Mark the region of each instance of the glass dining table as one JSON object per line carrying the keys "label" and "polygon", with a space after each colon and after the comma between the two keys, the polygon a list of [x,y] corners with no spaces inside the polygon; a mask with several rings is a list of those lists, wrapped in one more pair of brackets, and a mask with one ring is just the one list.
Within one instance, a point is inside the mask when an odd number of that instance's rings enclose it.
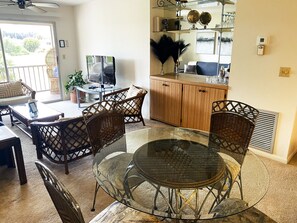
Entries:
{"label": "glass dining table", "polygon": [[[240,190],[236,183],[230,188],[230,173],[221,153],[210,148],[208,132],[191,129],[173,127],[159,128],[147,128],[127,133],[116,141],[105,147],[95,155],[93,163],[93,172],[100,187],[109,195],[127,206],[146,213],[165,218],[182,219],[211,219],[233,215],[252,207],[263,198],[268,188],[269,182],[268,172],[264,164],[255,154],[248,150],[241,166],[241,177],[243,192],[242,200]],[[223,208],[228,209],[218,213],[214,210],[226,200],[237,202]]]}

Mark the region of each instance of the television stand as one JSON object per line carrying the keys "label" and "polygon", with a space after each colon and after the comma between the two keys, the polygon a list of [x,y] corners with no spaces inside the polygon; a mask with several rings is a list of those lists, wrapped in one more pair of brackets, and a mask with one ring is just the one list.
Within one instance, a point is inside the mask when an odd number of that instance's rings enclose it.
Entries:
{"label": "television stand", "polygon": [[98,97],[99,98],[95,100],[97,100],[102,101],[103,97],[104,94],[108,92],[113,92],[115,89],[116,91],[115,86],[111,85],[90,84],[87,84],[82,87],[80,87],[76,86],[76,95],[77,99],[78,107],[81,108],[80,101],[81,101],[80,92],[83,92],[87,94],[93,95],[97,95]]}

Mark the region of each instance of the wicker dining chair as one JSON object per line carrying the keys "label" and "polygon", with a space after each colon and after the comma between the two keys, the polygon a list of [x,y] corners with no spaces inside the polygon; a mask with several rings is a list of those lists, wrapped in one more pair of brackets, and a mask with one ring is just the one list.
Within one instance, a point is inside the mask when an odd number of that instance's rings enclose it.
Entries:
{"label": "wicker dining chair", "polygon": [[257,117],[258,117],[259,111],[251,106],[242,102],[230,100],[222,100],[218,101],[214,101],[212,105],[212,109],[209,142],[209,147],[219,152],[226,163],[227,169],[229,172],[229,181],[222,190],[227,190],[226,196],[228,196],[235,181],[238,185],[240,190],[241,199],[243,199],[243,195],[241,177],[241,166],[243,162],[254,130]]}
{"label": "wicker dining chair", "polygon": [[[103,101],[104,102],[98,102],[86,108],[82,112],[84,118],[89,139],[91,145],[92,151],[94,155],[108,145],[112,143],[122,137],[125,133],[125,127],[124,118],[123,114],[115,110],[112,110],[112,103]],[[94,211],[95,207],[97,193],[100,187],[96,179],[96,183],[92,208],[91,210]],[[129,157],[123,157],[122,158],[120,154],[117,159],[123,158],[123,161],[118,160],[121,165],[124,161],[124,165],[128,165],[130,161]],[[118,176],[123,173],[120,173],[115,171],[110,173],[110,176],[113,175],[115,179],[123,179],[125,176]],[[114,159],[109,162],[108,161],[104,164],[107,169],[115,161]]]}
{"label": "wicker dining chair", "polygon": [[56,208],[63,223],[83,223],[85,222],[80,208],[78,204],[74,198],[67,189],[58,179],[52,171],[39,161],[35,161],[35,164],[44,182],[44,184]]}

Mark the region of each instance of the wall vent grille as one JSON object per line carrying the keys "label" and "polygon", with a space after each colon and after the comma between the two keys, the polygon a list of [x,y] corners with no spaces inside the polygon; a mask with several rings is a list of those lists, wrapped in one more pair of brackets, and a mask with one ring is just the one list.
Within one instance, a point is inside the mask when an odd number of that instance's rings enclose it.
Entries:
{"label": "wall vent grille", "polygon": [[259,114],[251,140],[249,146],[252,148],[261,150],[267,152],[272,153],[273,151],[274,144],[278,117],[279,114],[275,112],[262,110],[259,110]]}

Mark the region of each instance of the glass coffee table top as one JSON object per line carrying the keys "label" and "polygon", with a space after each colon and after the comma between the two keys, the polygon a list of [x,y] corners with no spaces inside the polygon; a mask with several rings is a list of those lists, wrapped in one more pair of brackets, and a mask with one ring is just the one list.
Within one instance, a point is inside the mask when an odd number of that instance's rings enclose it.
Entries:
{"label": "glass coffee table top", "polygon": [[30,112],[30,111],[28,103],[17,105],[9,105],[9,107],[11,111],[11,117],[12,125],[15,125],[27,135],[30,137],[32,137],[31,135],[30,124],[35,121],[40,121],[49,122],[57,120],[62,117],[64,117],[64,113],[53,109],[49,107],[41,102],[37,102],[36,105],[38,112],[34,114]]}
{"label": "glass coffee table top", "polygon": [[53,109],[40,102],[38,102],[36,103],[38,111],[36,114],[32,114],[30,113],[28,103],[18,105],[14,105],[10,106],[10,110],[11,108],[13,112],[13,114],[17,114],[17,116],[20,116],[22,120],[26,120],[30,122],[38,120],[37,121],[43,120],[46,121],[52,121],[59,118],[59,116],[63,117],[64,115],[63,113]]}

